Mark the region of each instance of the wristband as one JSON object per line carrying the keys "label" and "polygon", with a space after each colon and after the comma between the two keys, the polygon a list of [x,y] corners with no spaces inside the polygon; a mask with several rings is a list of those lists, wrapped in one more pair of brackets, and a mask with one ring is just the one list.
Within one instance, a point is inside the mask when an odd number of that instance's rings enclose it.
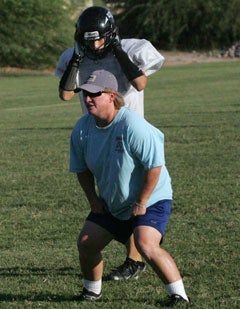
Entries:
{"label": "wristband", "polygon": [[145,209],[146,208],[146,204],[143,204],[135,202],[134,205],[135,205],[140,208],[144,208]]}
{"label": "wristband", "polygon": [[76,78],[80,62],[81,62],[81,58],[74,54],[67,67],[60,81],[60,83],[59,85],[61,89],[68,91],[74,91],[76,83]]}
{"label": "wristband", "polygon": [[122,48],[119,42],[118,44],[113,45],[113,50],[116,57],[124,73],[128,79],[130,81],[134,80],[134,79],[143,75],[143,72],[139,69],[137,65],[136,65],[132,62],[127,54]]}

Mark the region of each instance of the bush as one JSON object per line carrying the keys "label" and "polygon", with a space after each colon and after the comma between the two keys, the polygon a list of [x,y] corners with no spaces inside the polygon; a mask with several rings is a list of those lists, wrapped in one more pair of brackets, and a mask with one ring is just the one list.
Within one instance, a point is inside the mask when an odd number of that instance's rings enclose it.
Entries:
{"label": "bush", "polygon": [[4,0],[0,2],[0,9],[1,13],[0,20],[0,66],[9,66],[34,68],[37,69],[48,66],[55,66],[58,57],[65,48],[72,45],[74,26],[74,22],[70,20],[68,8],[63,0]]}
{"label": "bush", "polygon": [[173,49],[190,50],[194,49],[201,50],[207,50],[227,46],[240,39],[240,0],[211,0],[207,1],[203,0],[184,0],[180,1],[172,0],[151,0],[147,1],[141,0],[129,0],[127,1],[104,1],[109,4],[112,10],[117,12],[121,9],[121,14],[115,16],[117,23],[120,27],[120,35],[123,37],[132,37],[147,38],[157,47],[163,49]]}

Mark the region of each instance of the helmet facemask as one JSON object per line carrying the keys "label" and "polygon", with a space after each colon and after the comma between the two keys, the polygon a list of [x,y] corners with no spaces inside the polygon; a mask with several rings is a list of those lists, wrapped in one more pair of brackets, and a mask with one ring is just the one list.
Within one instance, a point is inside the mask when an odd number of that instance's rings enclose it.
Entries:
{"label": "helmet facemask", "polygon": [[[110,46],[112,41],[116,36],[116,32],[109,31],[107,32],[102,36],[101,37],[98,31],[88,32],[86,32],[82,35],[76,31],[75,40],[81,49],[83,49],[86,56],[91,59],[100,59],[105,57],[107,53],[111,50],[111,46]],[[92,48],[88,42],[95,41],[101,39],[105,39],[104,46],[96,49]]]}

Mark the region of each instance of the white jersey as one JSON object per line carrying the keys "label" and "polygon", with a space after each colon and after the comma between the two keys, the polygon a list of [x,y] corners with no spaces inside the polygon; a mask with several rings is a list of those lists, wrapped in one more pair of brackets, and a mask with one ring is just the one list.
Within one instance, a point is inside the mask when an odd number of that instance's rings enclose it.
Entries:
{"label": "white jersey", "polygon": [[[85,83],[93,71],[97,70],[104,69],[114,74],[118,82],[118,90],[123,96],[126,107],[136,112],[143,117],[144,115],[144,95],[143,91],[137,91],[130,83],[123,72],[117,59],[113,53],[108,53],[107,56],[101,59],[93,60],[85,56],[81,62],[77,76],[76,83],[78,87],[82,84]],[[165,59],[155,48],[150,42],[144,39],[122,39],[121,44],[123,49],[128,55],[131,60],[135,64],[148,76],[161,68]],[[60,57],[55,71],[55,75],[61,78],[74,52],[74,48],[69,48],[64,51]],[[81,90],[79,93],[82,110],[85,115],[87,111],[84,102]]]}

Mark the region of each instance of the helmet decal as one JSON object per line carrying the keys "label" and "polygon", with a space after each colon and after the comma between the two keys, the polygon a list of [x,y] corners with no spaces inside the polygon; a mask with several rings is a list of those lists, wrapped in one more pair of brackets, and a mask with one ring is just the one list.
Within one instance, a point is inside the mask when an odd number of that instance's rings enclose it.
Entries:
{"label": "helmet decal", "polygon": [[113,16],[109,10],[106,14],[106,16],[109,18],[107,19],[112,19],[113,21]]}
{"label": "helmet decal", "polygon": [[100,36],[98,31],[95,31],[91,32],[85,32],[84,35],[84,40],[96,40],[100,39]]}

